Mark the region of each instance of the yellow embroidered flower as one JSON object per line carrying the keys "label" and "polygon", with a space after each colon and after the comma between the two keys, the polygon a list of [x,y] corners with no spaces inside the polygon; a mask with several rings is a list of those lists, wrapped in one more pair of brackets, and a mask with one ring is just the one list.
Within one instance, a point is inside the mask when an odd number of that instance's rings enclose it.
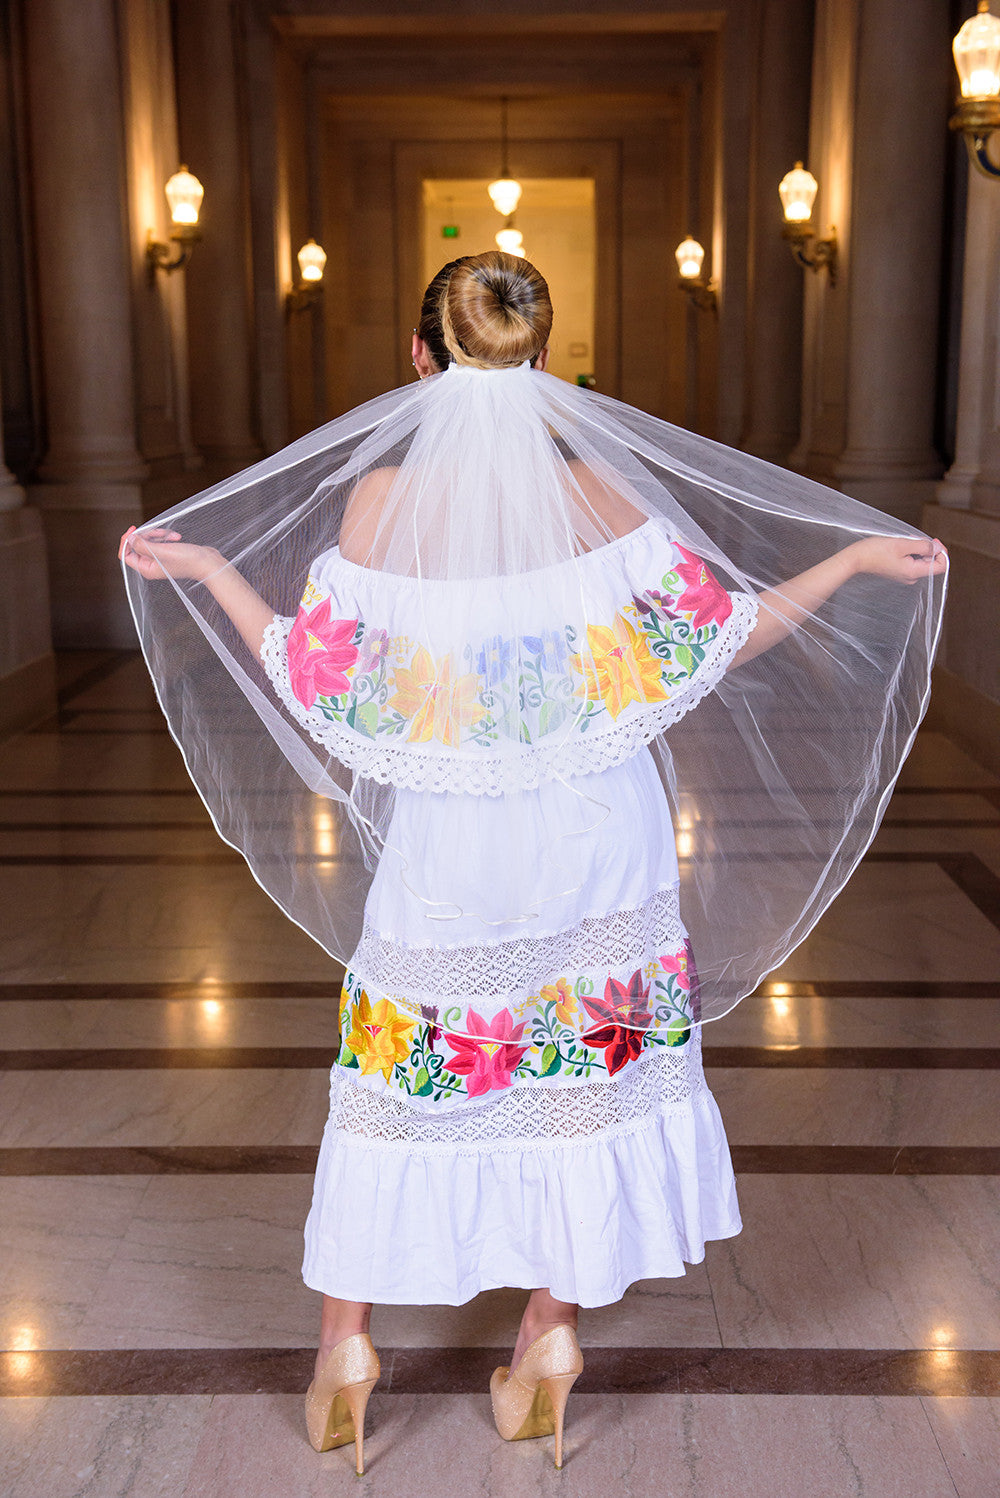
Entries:
{"label": "yellow embroidered flower", "polygon": [[448,746],[452,745],[455,729],[475,725],[485,714],[478,700],[479,677],[471,674],[458,677],[453,685],[451,678],[451,657],[447,656],[437,664],[424,647],[418,647],[409,666],[395,670],[392,685],[395,694],[388,701],[402,716],[412,720],[408,742],[424,743],[435,737]]}
{"label": "yellow embroidered flower", "polygon": [[650,652],[648,645],[622,614],[618,614],[611,626],[588,625],[587,633],[589,650],[571,657],[571,664],[585,679],[576,694],[596,702],[601,701],[614,719],[631,702],[652,702],[665,700],[668,694],[662,679],[662,664]]}
{"label": "yellow embroidered flower", "polygon": [[301,607],[306,608],[310,608],[316,603],[322,600],[325,596],[310,577],[307,582],[301,601]]}
{"label": "yellow embroidered flower", "polygon": [[388,1082],[393,1067],[406,1059],[410,1049],[410,1037],[415,1028],[415,1021],[403,1018],[388,999],[380,999],[373,1006],[364,991],[352,1008],[353,1027],[344,1044],[358,1057],[362,1074],[367,1075],[381,1071]]}
{"label": "yellow embroidered flower", "polygon": [[568,982],[564,978],[560,978],[554,985],[547,985],[542,987],[540,996],[543,1001],[555,1001],[556,1014],[561,1023],[565,1025],[570,1024],[572,1016],[576,1014],[578,1009],[578,1003]]}

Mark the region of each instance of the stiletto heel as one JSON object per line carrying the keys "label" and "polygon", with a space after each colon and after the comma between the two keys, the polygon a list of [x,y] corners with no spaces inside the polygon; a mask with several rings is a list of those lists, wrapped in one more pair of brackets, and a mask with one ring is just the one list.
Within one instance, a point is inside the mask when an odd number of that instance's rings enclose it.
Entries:
{"label": "stiletto heel", "polygon": [[562,1325],[553,1328],[530,1344],[513,1374],[505,1367],[495,1369],[490,1386],[494,1417],[498,1433],[506,1440],[526,1439],[555,1433],[555,1466],[562,1467],[562,1442],[565,1407],[570,1392],[583,1367],[583,1360],[575,1333],[571,1327]]}
{"label": "stiletto heel", "polygon": [[333,1348],[306,1394],[305,1409],[308,1437],[315,1450],[326,1451],[355,1441],[356,1473],[363,1475],[364,1418],[369,1397],[380,1375],[379,1359],[367,1334],[359,1333],[344,1339]]}

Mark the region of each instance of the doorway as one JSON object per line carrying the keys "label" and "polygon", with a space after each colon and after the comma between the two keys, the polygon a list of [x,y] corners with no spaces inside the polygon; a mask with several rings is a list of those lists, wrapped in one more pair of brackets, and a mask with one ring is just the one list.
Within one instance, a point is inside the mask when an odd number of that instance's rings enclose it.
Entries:
{"label": "doorway", "polygon": [[522,197],[509,221],[498,215],[488,196],[489,179],[425,179],[423,183],[422,281],[426,286],[443,263],[460,256],[478,254],[495,247],[496,232],[509,223],[523,235],[522,252],[547,280],[555,313],[550,341],[549,373],[573,383],[595,381],[594,344],[596,272],[595,181],[591,178],[521,178]]}

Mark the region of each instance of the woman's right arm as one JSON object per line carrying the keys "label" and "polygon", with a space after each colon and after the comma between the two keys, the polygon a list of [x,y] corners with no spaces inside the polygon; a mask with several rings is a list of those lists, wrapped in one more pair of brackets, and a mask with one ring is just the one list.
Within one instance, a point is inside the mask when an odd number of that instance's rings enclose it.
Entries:
{"label": "woman's right arm", "polygon": [[216,549],[183,542],[178,531],[155,530],[136,535],[132,526],[121,538],[119,557],[129,566],[151,581],[168,576],[178,580],[190,580],[202,582],[231,620],[255,658],[259,661],[265,631],[273,620],[275,612],[240,574]]}

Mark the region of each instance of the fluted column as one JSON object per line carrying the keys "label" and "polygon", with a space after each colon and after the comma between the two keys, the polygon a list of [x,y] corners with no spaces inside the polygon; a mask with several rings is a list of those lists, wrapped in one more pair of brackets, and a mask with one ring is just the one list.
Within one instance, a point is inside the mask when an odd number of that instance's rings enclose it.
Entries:
{"label": "fluted column", "polygon": [[134,635],[121,587],[115,543],[122,528],[141,517],[141,481],[148,472],[137,447],[129,270],[126,243],[120,73],[115,0],[32,0],[24,11],[45,411],[49,448],[31,497],[43,510],[49,551],[56,643],[133,645]]}
{"label": "fluted column", "polygon": [[962,304],[956,446],[955,459],[937,493],[938,503],[951,508],[970,508],[1000,516],[1000,423],[996,414],[1000,408],[1000,335],[996,314],[997,287],[1000,282],[1000,186],[969,167],[968,197],[962,287]]}
{"label": "fluted column", "polygon": [[914,522],[942,469],[933,442],[938,355],[938,317],[946,132],[944,125],[951,71],[948,11],[936,0],[910,0],[902,14],[896,0],[865,0],[861,6],[853,158],[853,211],[850,249],[846,445],[833,471],[844,490]]}
{"label": "fluted column", "polygon": [[175,27],[181,154],[205,185],[204,237],[188,278],[189,360],[193,436],[209,461],[231,468],[261,455],[254,428],[249,266],[249,214],[239,92],[233,6],[230,0],[176,0]]}

